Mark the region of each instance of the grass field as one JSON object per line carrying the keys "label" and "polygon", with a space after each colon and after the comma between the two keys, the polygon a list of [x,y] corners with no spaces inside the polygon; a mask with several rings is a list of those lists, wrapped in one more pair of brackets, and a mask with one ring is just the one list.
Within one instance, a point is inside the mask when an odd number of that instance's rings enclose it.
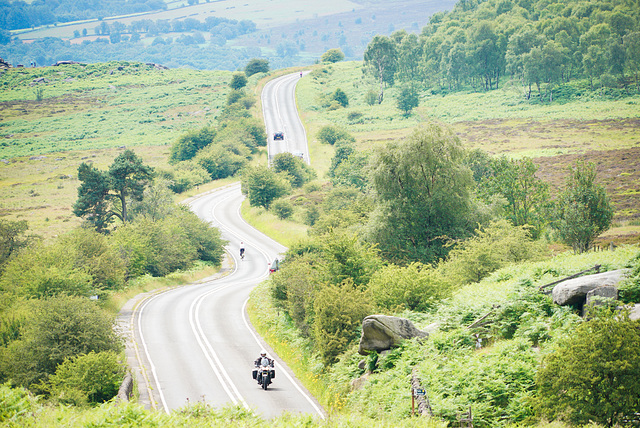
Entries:
{"label": "grass field", "polygon": [[[170,144],[186,130],[212,123],[225,101],[230,73],[178,69],[160,71],[140,64],[110,63],[93,65],[11,70],[0,77],[0,188],[0,215],[9,219],[28,219],[32,231],[49,238],[80,223],[70,208],[77,197],[77,168],[81,162],[89,162],[104,170],[124,147],[133,148],[150,166],[166,168]],[[387,88],[382,105],[368,106],[364,101],[364,93],[378,87],[371,79],[363,76],[360,62],[346,62],[327,66],[312,66],[314,71],[299,81],[297,100],[310,142],[311,162],[321,180],[329,167],[334,148],[316,142],[317,131],[326,124],[341,125],[355,136],[361,149],[367,150],[405,136],[422,123],[435,120],[452,127],[466,147],[483,149],[492,154],[516,157],[531,156],[540,167],[539,175],[552,184],[552,192],[561,189],[568,168],[580,156],[597,164],[599,181],[605,184],[616,209],[616,228],[607,233],[601,242],[640,242],[640,111],[637,107],[640,97],[628,97],[617,100],[598,97],[551,105],[521,102],[516,88],[480,93],[423,96],[419,108],[407,119],[395,108],[395,88]],[[338,88],[344,89],[350,100],[348,108],[330,111],[321,107],[322,97]],[[262,82],[251,78],[250,87],[258,97]],[[274,219],[266,219],[276,232],[279,227]],[[47,82],[33,84],[37,78],[45,78]],[[272,75],[288,72],[276,69]],[[36,100],[40,88],[41,100]]]}
{"label": "grass field", "polygon": [[[640,96],[636,95],[617,99],[593,93],[569,102],[546,104],[524,101],[522,88],[514,85],[490,92],[473,92],[442,95],[423,94],[418,108],[407,118],[402,116],[395,103],[397,88],[386,88],[383,104],[370,106],[365,103],[365,93],[370,90],[378,91],[378,85],[372,78],[363,74],[361,62],[343,62],[327,66],[316,66],[308,78],[301,80],[298,91],[298,104],[303,116],[310,141],[314,141],[319,128],[329,124],[342,126],[356,137],[360,149],[367,150],[408,135],[414,128],[433,120],[451,127],[468,149],[480,148],[493,155],[505,155],[512,158],[531,157],[539,167],[539,175],[551,184],[553,194],[562,188],[569,167],[579,158],[587,159],[596,165],[599,181],[605,185],[615,207],[616,228],[600,241],[640,242],[640,108]],[[331,110],[320,107],[322,99],[339,87],[349,96],[349,108]],[[319,171],[326,172],[331,149],[315,143],[311,148],[314,165]],[[313,157],[314,151],[323,155]]]}

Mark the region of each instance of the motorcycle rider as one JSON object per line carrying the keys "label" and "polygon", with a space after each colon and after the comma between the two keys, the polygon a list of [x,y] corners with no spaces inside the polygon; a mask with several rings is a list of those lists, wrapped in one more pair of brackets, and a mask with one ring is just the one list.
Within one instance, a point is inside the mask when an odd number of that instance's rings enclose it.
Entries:
{"label": "motorcycle rider", "polygon": [[260,367],[262,363],[262,359],[265,358],[267,359],[269,368],[270,367],[274,367],[274,360],[267,357],[267,354],[265,350],[262,350],[260,353],[260,357],[258,357],[255,361],[255,365],[256,367]]}
{"label": "motorcycle rider", "polygon": [[240,244],[240,256],[242,260],[244,257],[245,250],[244,245],[244,244],[242,241]]}

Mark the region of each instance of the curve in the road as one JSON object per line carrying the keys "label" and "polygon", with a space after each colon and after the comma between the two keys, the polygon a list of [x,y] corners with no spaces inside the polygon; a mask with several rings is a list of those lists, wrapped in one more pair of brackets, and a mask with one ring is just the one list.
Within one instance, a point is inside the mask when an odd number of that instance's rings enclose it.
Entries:
{"label": "curve in the road", "polygon": [[[189,203],[192,210],[202,218],[221,230],[223,238],[230,242],[226,249],[234,262],[229,274],[220,278],[185,287],[179,287],[151,296],[138,305],[131,317],[131,325],[135,327],[134,335],[144,352],[138,352],[142,373],[149,366],[151,374],[146,390],[150,391],[150,402],[160,402],[161,407],[167,412],[199,400],[221,406],[229,402],[256,410],[267,417],[276,416],[284,411],[312,413],[324,418],[324,411],[311,395],[301,386],[284,363],[277,362],[278,377],[268,393],[259,389],[251,378],[249,366],[260,348],[270,349],[256,334],[246,316],[246,307],[250,290],[268,276],[268,263],[287,248],[267,237],[246,223],[239,213],[243,198],[238,183],[198,196]],[[284,76],[281,84],[275,83],[276,87],[293,93],[297,80],[291,85],[291,76]],[[246,243],[247,255],[242,261],[235,256],[241,240]],[[295,110],[295,96],[284,98],[293,101]],[[276,93],[272,95],[276,100],[283,96]],[[301,127],[306,150],[306,135]],[[278,117],[282,112],[277,104]],[[137,381],[142,385],[140,374]]]}

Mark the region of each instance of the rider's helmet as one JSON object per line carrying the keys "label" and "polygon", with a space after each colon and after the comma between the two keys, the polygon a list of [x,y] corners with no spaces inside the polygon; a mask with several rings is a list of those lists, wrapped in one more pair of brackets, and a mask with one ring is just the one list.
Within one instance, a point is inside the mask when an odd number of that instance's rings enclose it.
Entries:
{"label": "rider's helmet", "polygon": [[260,354],[262,357],[266,357],[267,354],[265,350],[262,350],[260,353]]}

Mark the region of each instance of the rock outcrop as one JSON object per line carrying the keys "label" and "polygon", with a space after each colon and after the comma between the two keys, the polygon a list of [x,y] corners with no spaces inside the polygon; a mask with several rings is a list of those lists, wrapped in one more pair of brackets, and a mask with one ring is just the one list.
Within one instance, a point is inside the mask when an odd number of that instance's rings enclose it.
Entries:
{"label": "rock outcrop", "polygon": [[428,332],[417,329],[411,321],[407,319],[397,317],[382,315],[370,315],[363,320],[362,329],[362,334],[359,346],[359,354],[366,355],[374,351],[379,352],[396,347],[404,340],[416,337],[428,337]]}
{"label": "rock outcrop", "polygon": [[553,302],[561,306],[572,305],[584,305],[587,294],[591,291],[604,286],[615,286],[628,274],[628,269],[617,270],[571,279],[558,284],[553,289],[552,294]]}

